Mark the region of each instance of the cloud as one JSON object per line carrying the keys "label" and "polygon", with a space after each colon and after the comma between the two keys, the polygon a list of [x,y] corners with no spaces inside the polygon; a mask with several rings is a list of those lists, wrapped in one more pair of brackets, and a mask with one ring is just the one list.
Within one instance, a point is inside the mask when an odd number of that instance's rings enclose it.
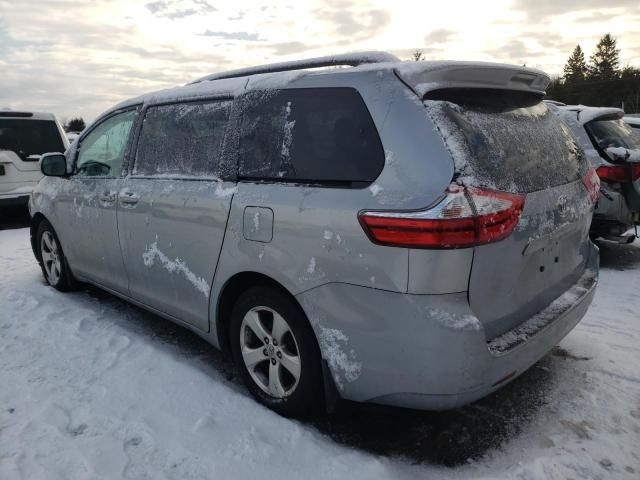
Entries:
{"label": "cloud", "polygon": [[527,0],[514,0],[511,8],[525,12],[530,19],[541,19],[552,16],[581,11],[600,9],[623,8],[628,8],[632,11],[638,8],[638,0],[608,0],[606,3],[601,0],[539,0],[535,1]]}
{"label": "cloud", "polygon": [[265,41],[260,38],[258,34],[241,31],[237,32],[212,31],[208,29],[206,31],[199,34],[198,35],[202,36],[217,37],[229,40],[252,41]]}
{"label": "cloud", "polygon": [[303,42],[297,41],[287,42],[273,43],[265,45],[265,47],[270,49],[277,55],[289,55],[306,51],[311,50],[318,47],[317,45],[313,45],[307,44]]}
{"label": "cloud", "polygon": [[206,0],[155,0],[144,5],[147,10],[153,15],[160,18],[179,19],[201,14],[211,13],[218,10]]}
{"label": "cloud", "polygon": [[451,30],[442,28],[443,29],[437,29],[432,31],[426,35],[424,39],[425,45],[429,46],[433,44],[438,44],[445,43],[451,39],[451,37],[455,36],[456,32]]}
{"label": "cloud", "polygon": [[330,24],[334,31],[338,36],[343,37],[351,42],[354,42],[373,37],[384,30],[389,24],[391,19],[391,15],[389,11],[384,9],[367,6],[355,6],[353,2],[338,0],[327,0],[322,8],[316,9],[315,14],[319,19]]}

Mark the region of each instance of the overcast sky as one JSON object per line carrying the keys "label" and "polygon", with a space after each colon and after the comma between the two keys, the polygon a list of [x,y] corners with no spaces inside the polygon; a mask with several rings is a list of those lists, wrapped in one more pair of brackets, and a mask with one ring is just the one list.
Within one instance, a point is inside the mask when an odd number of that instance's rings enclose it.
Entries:
{"label": "overcast sky", "polygon": [[0,107],[52,111],[62,118],[80,116],[90,121],[103,110],[126,98],[150,91],[181,84],[206,74],[226,69],[289,59],[359,50],[387,50],[405,59],[417,48],[423,49],[427,59],[457,59],[488,60],[527,64],[557,75],[574,46],[579,43],[589,57],[600,35],[610,32],[618,39],[622,63],[640,67],[640,0],[450,0],[440,1],[392,0],[230,1],[198,0],[0,0]]}

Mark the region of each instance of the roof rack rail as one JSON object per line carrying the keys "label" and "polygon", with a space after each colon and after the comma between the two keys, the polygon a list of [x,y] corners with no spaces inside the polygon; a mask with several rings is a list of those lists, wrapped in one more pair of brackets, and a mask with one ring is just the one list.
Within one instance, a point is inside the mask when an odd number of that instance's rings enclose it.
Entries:
{"label": "roof rack rail", "polygon": [[281,72],[313,68],[337,66],[356,66],[364,64],[391,62],[396,62],[401,61],[395,56],[386,52],[374,51],[360,52],[304,59],[288,62],[283,62],[238,69],[209,75],[188,83],[189,85],[205,81],[234,78],[257,74]]}

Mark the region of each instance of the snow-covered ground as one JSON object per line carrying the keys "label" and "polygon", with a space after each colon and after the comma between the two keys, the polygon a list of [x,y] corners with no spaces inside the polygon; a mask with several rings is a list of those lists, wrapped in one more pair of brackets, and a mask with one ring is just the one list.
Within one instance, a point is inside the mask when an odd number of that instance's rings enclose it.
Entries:
{"label": "snow-covered ground", "polygon": [[586,318],[549,356],[499,393],[464,409],[438,414],[347,403],[340,412],[309,424],[287,420],[258,405],[247,395],[229,361],[191,333],[93,288],[65,295],[45,286],[30,250],[27,229],[0,231],[0,479],[172,479],[341,478],[358,479],[391,478],[466,479],[470,478],[569,479],[640,478],[640,246],[603,246],[601,280],[594,303]]}

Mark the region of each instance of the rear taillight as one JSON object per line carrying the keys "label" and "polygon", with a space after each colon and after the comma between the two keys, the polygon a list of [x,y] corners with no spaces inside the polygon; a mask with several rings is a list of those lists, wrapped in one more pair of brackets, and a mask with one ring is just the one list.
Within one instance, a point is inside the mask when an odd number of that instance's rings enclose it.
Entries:
{"label": "rear taillight", "polygon": [[590,167],[587,172],[582,178],[582,182],[590,196],[593,203],[597,202],[599,196],[600,184],[600,179],[598,174],[594,168]]}
{"label": "rear taillight", "polygon": [[359,213],[359,220],[364,230],[373,242],[381,245],[403,247],[433,249],[450,249],[470,247],[499,241],[509,236],[517,224],[524,205],[524,196],[476,188],[465,188],[453,185],[448,188],[445,198],[432,209],[408,212],[398,211],[368,211]]}
{"label": "rear taillight", "polygon": [[636,163],[628,163],[624,164],[598,167],[597,174],[602,181],[613,183],[623,183],[636,181],[640,176],[640,164]]}

